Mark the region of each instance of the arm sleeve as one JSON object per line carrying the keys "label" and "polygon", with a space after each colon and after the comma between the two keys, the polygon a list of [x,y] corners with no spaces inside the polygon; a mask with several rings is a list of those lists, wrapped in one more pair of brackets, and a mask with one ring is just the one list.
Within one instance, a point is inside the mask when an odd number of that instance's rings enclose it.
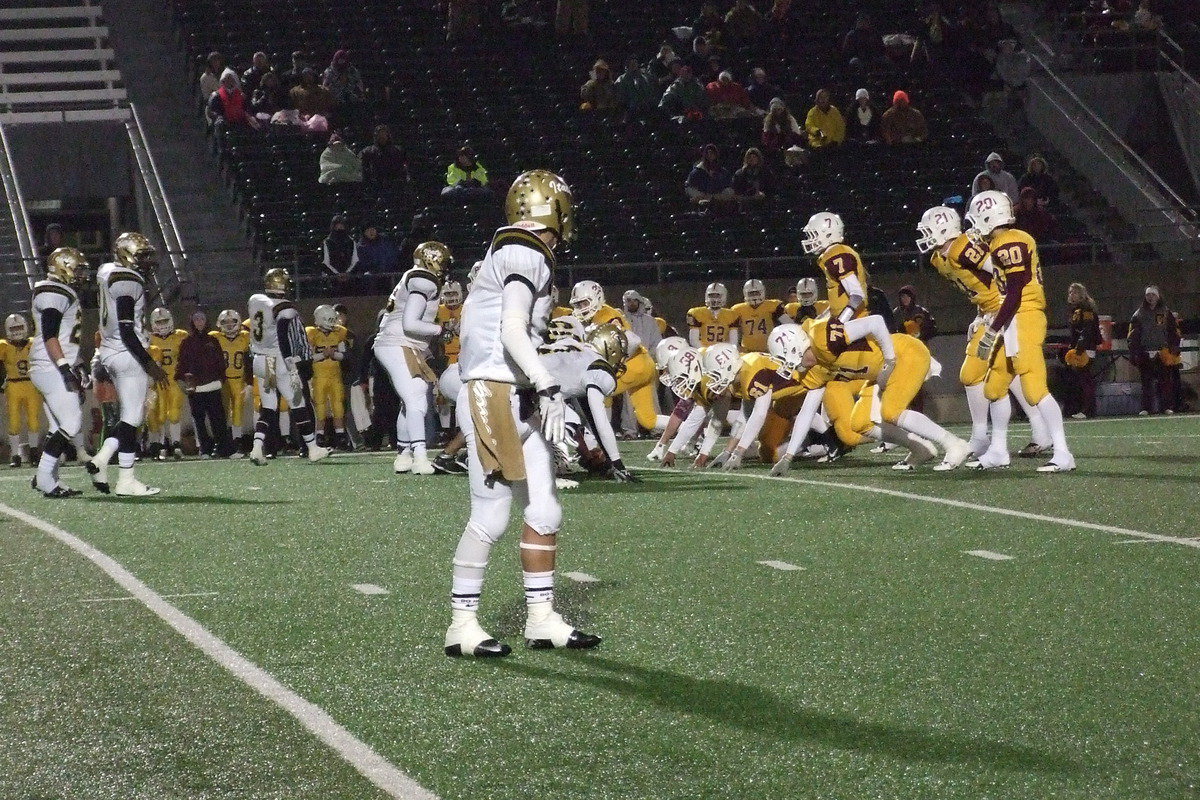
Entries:
{"label": "arm sleeve", "polygon": [[537,390],[541,391],[555,385],[554,379],[542,364],[529,334],[529,326],[534,300],[532,284],[520,274],[513,274],[507,278],[503,289],[500,338],[504,349]]}
{"label": "arm sleeve", "polygon": [[848,303],[847,308],[843,310],[842,315],[849,314],[844,321],[852,317],[855,312],[863,303],[865,296],[865,291],[860,282],[856,274],[845,274],[839,280],[848,297]]}
{"label": "arm sleeve", "polygon": [[844,325],[848,342],[854,342],[866,338],[871,338],[878,344],[886,360],[895,360],[895,352],[890,333],[883,318],[878,315],[871,315],[867,317],[847,322]]}
{"label": "arm sleeve", "polygon": [[813,423],[814,418],[821,404],[825,390],[823,387],[809,391],[795,420],[791,438],[787,446],[787,454],[792,457],[797,454]]}
{"label": "arm sleeve", "polygon": [[751,413],[747,419],[738,442],[738,449],[745,451],[759,434],[768,416],[772,401],[773,390],[768,390],[766,394],[759,397],[755,400]]}
{"label": "arm sleeve", "polygon": [[710,454],[716,444],[724,425],[725,418],[729,411],[729,401],[721,397],[714,403],[708,418],[708,423],[705,429],[699,453],[706,456]]}
{"label": "arm sleeve", "polygon": [[735,320],[734,324],[730,328],[728,342],[736,347],[739,343],[740,339],[740,330]]}
{"label": "arm sleeve", "polygon": [[[40,311],[39,328],[43,333],[44,341],[57,340],[57,333],[61,324],[62,314],[58,309],[52,308],[44,308]],[[52,331],[54,335],[50,335]]]}
{"label": "arm sleeve", "polygon": [[598,386],[590,384],[587,390],[586,399],[595,434],[610,461],[615,462],[621,461],[621,455],[611,423],[611,415],[605,404],[607,394]]}
{"label": "arm sleeve", "polygon": [[689,343],[692,348],[698,348],[700,345],[700,338],[699,328],[695,327],[690,327],[688,334]]}
{"label": "arm sleeve", "polygon": [[671,453],[676,455],[683,449],[685,445],[693,439],[708,415],[708,410],[697,403],[692,408],[685,420],[680,424],[675,437],[667,450]]}
{"label": "arm sleeve", "polygon": [[306,332],[300,324],[299,316],[293,307],[282,311],[276,319],[276,331],[281,353],[284,358],[294,357],[300,359],[311,358],[311,350],[309,346]]}
{"label": "arm sleeve", "polygon": [[991,324],[992,331],[1001,331],[1007,326],[1020,308],[1023,291],[1029,280],[1028,269],[1022,269],[1006,276],[1004,301]]}
{"label": "arm sleeve", "polygon": [[1136,357],[1135,354],[1142,350],[1141,343],[1141,326],[1140,321],[1136,315],[1131,320],[1129,329],[1127,347],[1131,357]]}
{"label": "arm sleeve", "polygon": [[441,326],[435,323],[427,322],[422,318],[429,300],[422,294],[416,291],[410,291],[405,306],[403,318],[403,327],[405,334],[422,339],[434,337],[441,332]]}
{"label": "arm sleeve", "polygon": [[124,295],[116,298],[116,303],[119,333],[122,342],[126,348],[138,361],[143,367],[148,366],[152,359],[149,353],[137,335],[135,328],[135,301],[132,296]]}

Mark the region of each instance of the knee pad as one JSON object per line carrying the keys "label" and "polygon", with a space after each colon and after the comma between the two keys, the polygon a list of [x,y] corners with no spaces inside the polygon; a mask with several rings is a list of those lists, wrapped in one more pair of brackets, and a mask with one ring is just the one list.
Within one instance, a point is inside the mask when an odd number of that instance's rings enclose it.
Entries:
{"label": "knee pad", "polygon": [[466,531],[480,540],[489,544],[495,544],[505,533],[508,524],[510,500],[506,498],[485,499],[477,497],[472,497],[472,512],[466,526]]}
{"label": "knee pad", "polygon": [[552,496],[545,499],[531,500],[524,513],[524,523],[540,535],[556,535],[561,527],[563,514],[561,504]]}
{"label": "knee pad", "polygon": [[115,428],[114,435],[118,442],[118,448],[120,452],[132,452],[136,451],[137,445],[137,431],[136,427],[122,420]]}

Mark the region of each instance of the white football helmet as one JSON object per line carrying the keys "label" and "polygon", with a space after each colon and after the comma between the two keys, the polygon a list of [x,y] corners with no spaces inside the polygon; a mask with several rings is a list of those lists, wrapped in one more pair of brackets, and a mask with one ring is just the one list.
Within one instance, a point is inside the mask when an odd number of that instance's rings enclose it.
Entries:
{"label": "white football helmet", "polygon": [[680,350],[685,349],[689,346],[687,341],[683,337],[675,336],[662,338],[655,348],[655,362],[660,371],[665,370],[669,360],[672,355]]}
{"label": "white football helmet", "polygon": [[5,332],[6,338],[10,341],[22,342],[29,338],[29,328],[26,319],[20,314],[15,313],[9,315],[5,321]]}
{"label": "white football helmet", "polygon": [[217,320],[217,324],[222,333],[231,338],[235,337],[240,331],[241,327],[241,318],[238,311],[231,309],[226,309],[220,313]]}
{"label": "white football helmet", "polygon": [[798,324],[784,324],[774,328],[770,335],[768,342],[768,351],[770,356],[785,368],[792,371],[804,371],[803,359],[806,353],[812,346],[812,341],[810,335]]}
{"label": "white football helmet", "polygon": [[316,307],[314,311],[314,321],[317,327],[322,331],[328,333],[337,323],[337,313],[332,305],[323,304]]}
{"label": "white football helmet", "polygon": [[764,283],[760,280],[756,279],[751,279],[746,281],[743,287],[743,300],[755,309],[764,302],[766,298],[766,291]]}
{"label": "white football helmet", "polygon": [[630,313],[638,313],[630,308],[630,304],[634,302],[638,303],[638,311],[643,310],[645,302],[639,292],[631,289],[626,291],[622,296],[623,309]]}
{"label": "white football helmet", "polygon": [[572,315],[568,315],[552,318],[548,324],[546,336],[548,342],[554,343],[564,339],[571,339],[582,340],[585,334],[584,327],[581,321]]}
{"label": "white football helmet", "polygon": [[797,298],[801,305],[808,306],[814,305],[818,298],[818,285],[816,279],[809,277],[799,279],[796,285],[796,290]]}
{"label": "white football helmet", "polygon": [[740,355],[736,346],[728,343],[719,343],[707,347],[702,354],[701,361],[702,377],[708,381],[708,389],[715,394],[719,394],[727,390],[736,378],[740,369]]}
{"label": "white football helmet", "polygon": [[711,310],[718,310],[726,307],[728,300],[728,292],[723,283],[715,282],[707,286],[705,294],[705,306]]}
{"label": "white football helmet", "polygon": [[667,362],[665,383],[680,399],[691,399],[702,380],[701,355],[699,350],[688,347],[675,352]]}
{"label": "white football helmet", "polygon": [[804,238],[802,242],[803,251],[807,254],[812,255],[820,254],[833,245],[843,242],[845,237],[845,229],[843,221],[839,215],[831,212],[819,212],[812,215],[803,229]]}
{"label": "white football helmet", "polygon": [[929,209],[924,213],[917,227],[920,237],[916,243],[918,250],[923,253],[929,252],[957,238],[962,232],[961,220],[958,213],[955,209],[945,206],[937,206]]}
{"label": "white football helmet", "polygon": [[1011,199],[1003,191],[989,190],[980,193],[971,199],[966,219],[973,231],[982,236],[988,236],[998,227],[1011,225],[1016,222]]}
{"label": "white football helmet", "polygon": [[585,323],[589,323],[596,314],[606,303],[605,293],[602,287],[595,281],[586,280],[576,283],[572,290],[570,302],[574,315]]}
{"label": "white football helmet", "polygon": [[170,335],[175,328],[173,317],[170,311],[163,307],[157,307],[151,312],[150,319],[150,326],[153,333],[158,336],[163,337]]}
{"label": "white football helmet", "polygon": [[483,265],[483,261],[476,261],[469,270],[467,276],[467,288],[469,290]]}
{"label": "white football helmet", "polygon": [[463,302],[463,291],[462,284],[456,281],[449,281],[443,286],[441,294],[441,302],[451,309],[461,306]]}

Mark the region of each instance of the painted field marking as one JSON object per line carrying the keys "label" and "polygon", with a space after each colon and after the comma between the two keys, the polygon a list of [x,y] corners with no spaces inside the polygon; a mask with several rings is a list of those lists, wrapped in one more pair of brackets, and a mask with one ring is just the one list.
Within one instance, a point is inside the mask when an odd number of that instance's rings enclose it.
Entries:
{"label": "painted field marking", "polygon": [[0,503],[1,513],[43,532],[85,557],[173,629],[233,676],[288,713],[370,782],[396,800],[437,800],[437,796],[417,783],[413,779],[339,724],[325,711],[285,686],[276,678],[235,650],[228,644],[152,590],[117,561],[71,533],[39,518]]}
{"label": "painted field marking", "polygon": [[805,567],[778,560],[761,560],[756,563],[781,571],[805,571]]}
{"label": "painted field marking", "polygon": [[[82,599],[77,602],[84,603],[97,603],[133,600],[138,599],[132,595],[126,595],[124,596]],[[173,599],[178,598],[209,596],[215,596],[220,593],[214,591],[197,592],[170,594],[159,595],[160,597]]]}
{"label": "painted field marking", "polygon": [[[715,473],[711,470],[706,470],[705,475],[717,474],[729,477],[806,485],[829,489],[842,489],[869,493],[981,512],[1096,531],[1152,541],[1177,544],[1187,547],[1200,549],[1200,539],[1169,536],[1130,529],[1006,508],[902,491],[880,487],[836,481],[830,481],[769,475],[735,471]],[[695,476],[698,472],[677,468],[659,468],[663,472]]]}
{"label": "painted field marking", "polygon": [[367,583],[359,583],[357,584],[352,584],[351,588],[364,595],[375,596],[389,595],[390,591],[378,585]]}
{"label": "painted field marking", "polygon": [[568,572],[564,575],[571,580],[578,583],[588,584],[599,583],[600,579],[595,576],[581,572]]}
{"label": "painted field marking", "polygon": [[246,489],[252,491],[261,491],[263,487],[257,486],[247,486]]}
{"label": "painted field marking", "polygon": [[1014,556],[987,550],[967,550],[969,551],[962,551],[966,554],[993,561],[1002,561],[1013,560]]}

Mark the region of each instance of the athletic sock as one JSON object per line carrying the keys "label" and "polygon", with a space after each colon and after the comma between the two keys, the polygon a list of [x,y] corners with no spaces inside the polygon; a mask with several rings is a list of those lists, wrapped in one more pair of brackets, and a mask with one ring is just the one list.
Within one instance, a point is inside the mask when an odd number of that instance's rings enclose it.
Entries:
{"label": "athletic sock", "polygon": [[1056,458],[1061,455],[1065,458],[1070,452],[1067,444],[1062,414],[1057,402],[1052,395],[1048,394],[1037,404],[1037,408],[1041,413],[1054,445]]}
{"label": "athletic sock", "polygon": [[455,611],[467,611],[474,613],[479,605],[484,576],[492,545],[480,539],[470,528],[470,521],[467,528],[462,534],[453,559],[451,606]]}
{"label": "athletic sock", "polygon": [[93,460],[97,464],[104,466],[111,460],[113,454],[117,452],[119,446],[119,442],[115,435],[109,435],[103,442],[101,446]]}
{"label": "athletic sock", "polygon": [[1010,397],[1007,393],[1002,399],[988,403],[992,429],[990,449],[994,452],[1008,454],[1007,432],[1009,423],[1011,418],[1012,408]]}
{"label": "athletic sock", "polygon": [[923,414],[909,409],[901,413],[897,419],[897,425],[902,428],[921,437],[937,443],[946,448],[953,444],[957,437],[950,433]]}
{"label": "athletic sock", "polygon": [[133,468],[135,461],[135,452],[120,452],[118,455],[118,461],[119,467],[123,470]]}
{"label": "athletic sock", "polygon": [[21,449],[20,436],[19,434],[10,434],[9,436],[10,448],[11,455],[19,455]]}
{"label": "athletic sock", "polygon": [[543,603],[549,605],[553,604],[554,570],[540,572],[534,572],[522,571],[525,596],[527,606],[532,606]]}
{"label": "athletic sock", "polygon": [[169,423],[170,442],[173,447],[179,447],[182,436],[182,423]]}
{"label": "athletic sock", "polygon": [[1050,446],[1053,441],[1045,420],[1039,408],[1029,402],[1024,392],[1020,379],[1013,381],[1010,388],[1012,393],[1017,399],[1028,419],[1031,427],[1031,440],[1040,447]]}
{"label": "athletic sock", "polygon": [[964,386],[972,423],[971,440],[975,442],[983,442],[987,440],[988,434],[988,422],[989,402],[985,395],[985,387],[983,383],[970,386]]}

